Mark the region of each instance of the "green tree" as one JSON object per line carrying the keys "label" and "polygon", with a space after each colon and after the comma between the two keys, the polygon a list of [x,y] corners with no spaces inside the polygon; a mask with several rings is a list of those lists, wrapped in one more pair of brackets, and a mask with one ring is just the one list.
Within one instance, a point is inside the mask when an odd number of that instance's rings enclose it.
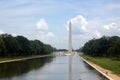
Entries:
{"label": "green tree", "polygon": [[106,57],[110,57],[108,56],[112,57],[115,56],[113,57],[119,58],[120,56],[120,38],[118,36],[114,36],[110,37],[103,36],[102,38],[98,39],[94,39],[90,40],[87,42],[85,44],[81,49],[82,52],[85,52],[83,53],[91,56],[95,56],[104,57],[102,56]]}
{"label": "green tree", "polygon": [[4,57],[7,50],[5,45],[4,42],[0,36],[0,57]]}
{"label": "green tree", "polygon": [[35,55],[48,54],[54,50],[54,48],[52,46],[45,44],[38,40],[29,40],[23,36],[12,37],[14,36],[7,34],[3,34],[1,35],[0,36],[0,56],[3,57],[19,56],[22,56]]}
{"label": "green tree", "polygon": [[30,41],[30,46],[32,54],[42,54],[44,44],[40,41],[38,40],[33,40],[35,41]]}
{"label": "green tree", "polygon": [[108,49],[108,53],[112,56],[110,57],[114,57],[118,59],[120,58],[120,39],[117,39],[117,40],[113,46]]}
{"label": "green tree", "polygon": [[7,34],[3,34],[5,35],[2,35],[2,37],[6,46],[7,50],[7,56],[14,56],[18,54],[20,46],[19,48],[19,44],[15,37],[12,36]]}
{"label": "green tree", "polygon": [[31,54],[30,45],[29,40],[26,38],[22,36],[17,36],[16,38],[20,46],[20,51],[21,55],[25,55],[24,56]]}

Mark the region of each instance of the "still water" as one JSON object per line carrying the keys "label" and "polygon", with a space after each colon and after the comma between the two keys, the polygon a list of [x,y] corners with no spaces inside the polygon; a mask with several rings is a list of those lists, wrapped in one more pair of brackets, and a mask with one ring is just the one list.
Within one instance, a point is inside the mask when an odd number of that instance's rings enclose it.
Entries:
{"label": "still water", "polygon": [[69,56],[57,56],[55,57],[41,57],[43,58],[29,60],[16,62],[0,64],[0,80],[105,80],[103,76],[102,76],[95,70],[88,65],[79,58],[81,57],[76,56],[72,56],[72,61],[71,63],[73,64],[69,64]]}

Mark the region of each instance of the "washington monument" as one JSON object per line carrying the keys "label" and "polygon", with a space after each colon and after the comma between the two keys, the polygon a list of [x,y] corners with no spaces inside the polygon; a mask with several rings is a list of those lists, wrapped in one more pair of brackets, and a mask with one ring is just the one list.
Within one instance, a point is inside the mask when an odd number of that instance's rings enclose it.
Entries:
{"label": "washington monument", "polygon": [[69,23],[69,52],[71,55],[72,51],[72,32],[71,21]]}

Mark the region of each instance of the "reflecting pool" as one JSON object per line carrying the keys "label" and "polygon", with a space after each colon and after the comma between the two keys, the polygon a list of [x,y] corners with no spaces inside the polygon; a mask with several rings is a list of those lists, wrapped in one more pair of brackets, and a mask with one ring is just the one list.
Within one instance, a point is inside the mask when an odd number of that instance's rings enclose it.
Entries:
{"label": "reflecting pool", "polygon": [[70,64],[70,57],[68,56],[58,56],[54,57],[50,56],[52,57],[48,56],[50,57],[43,57],[36,59],[29,60],[16,62],[6,63],[0,64],[0,80],[107,80],[104,77],[95,70],[92,68],[81,59],[79,58],[81,57],[76,56],[72,56],[71,59],[72,59]]}

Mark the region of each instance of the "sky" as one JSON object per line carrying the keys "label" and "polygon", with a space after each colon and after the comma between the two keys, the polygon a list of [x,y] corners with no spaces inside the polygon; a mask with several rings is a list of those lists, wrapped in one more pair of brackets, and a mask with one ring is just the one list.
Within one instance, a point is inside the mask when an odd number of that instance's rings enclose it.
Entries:
{"label": "sky", "polygon": [[47,44],[49,44],[58,49],[62,49],[63,48],[68,49],[68,29],[69,23],[71,20],[72,26],[72,45],[73,49],[77,49],[81,47],[88,41],[91,39],[96,38],[96,39],[101,37],[105,35],[106,36],[120,36],[120,0],[0,0],[0,34],[6,33],[10,34],[14,36],[21,35],[26,37],[31,40],[33,40],[37,39]]}

